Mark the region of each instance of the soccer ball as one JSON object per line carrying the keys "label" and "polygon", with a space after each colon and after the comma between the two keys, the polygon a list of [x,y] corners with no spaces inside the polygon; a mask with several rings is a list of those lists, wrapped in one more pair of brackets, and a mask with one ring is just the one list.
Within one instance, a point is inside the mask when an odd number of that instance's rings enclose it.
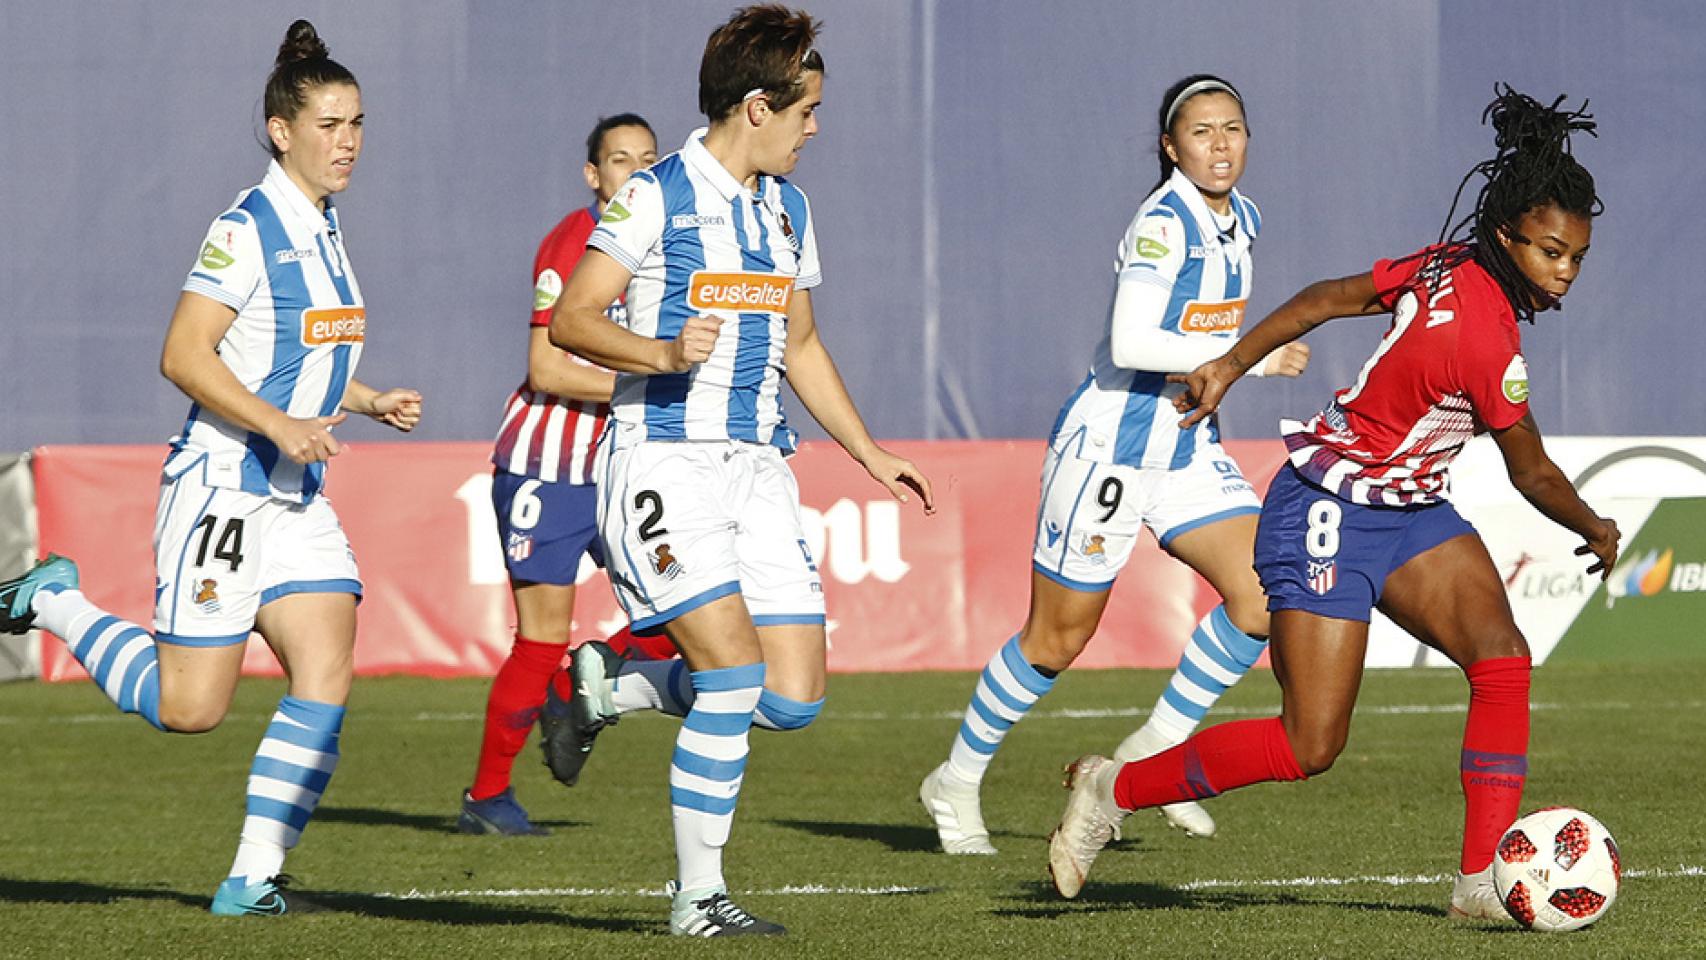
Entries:
{"label": "soccer ball", "polygon": [[1518,819],[1503,836],[1494,855],[1493,870],[1496,889],[1509,914],[1523,927],[1544,932],[1579,930],[1601,918],[1609,910],[1617,895],[1622,870],[1617,844],[1599,821],[1578,809],[1555,807],[1537,811]]}

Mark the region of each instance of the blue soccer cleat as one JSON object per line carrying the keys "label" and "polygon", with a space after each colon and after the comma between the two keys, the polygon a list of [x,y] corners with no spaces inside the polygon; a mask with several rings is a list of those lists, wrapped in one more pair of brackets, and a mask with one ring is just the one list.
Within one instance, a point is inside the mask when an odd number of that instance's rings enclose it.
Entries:
{"label": "blue soccer cleat", "polygon": [[457,822],[457,831],[468,834],[498,834],[512,836],[544,836],[550,834],[546,828],[532,824],[526,811],[515,799],[513,786],[490,798],[476,801],[465,791],[463,795],[462,809]]}
{"label": "blue soccer cleat", "polygon": [[35,594],[44,588],[56,593],[59,589],[77,589],[79,585],[78,569],[73,561],[61,556],[51,554],[20,577],[0,582],[0,632],[18,634],[26,633],[34,623],[35,613],[32,604]]}
{"label": "blue soccer cleat", "polygon": [[315,912],[315,908],[298,894],[287,895],[285,889],[291,882],[290,876],[281,874],[257,883],[245,884],[243,877],[229,877],[220,884],[210,907],[211,913],[218,916],[270,916],[291,913]]}

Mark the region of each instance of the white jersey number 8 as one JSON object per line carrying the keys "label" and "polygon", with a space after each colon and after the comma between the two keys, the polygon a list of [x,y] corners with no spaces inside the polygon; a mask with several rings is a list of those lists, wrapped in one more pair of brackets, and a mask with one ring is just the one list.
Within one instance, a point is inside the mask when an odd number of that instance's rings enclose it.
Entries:
{"label": "white jersey number 8", "polygon": [[1339,527],[1342,517],[1342,509],[1336,501],[1321,498],[1310,505],[1307,516],[1308,528],[1306,535],[1306,544],[1309,555],[1318,558],[1333,557],[1338,552],[1340,542]]}

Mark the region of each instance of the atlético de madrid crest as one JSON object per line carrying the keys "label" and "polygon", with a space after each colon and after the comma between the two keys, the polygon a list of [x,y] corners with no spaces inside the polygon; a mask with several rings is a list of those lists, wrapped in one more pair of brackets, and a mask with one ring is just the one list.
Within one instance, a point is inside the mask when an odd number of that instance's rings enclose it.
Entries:
{"label": "atl\u00e9tico de madrid crest", "polygon": [[1324,560],[1309,560],[1308,565],[1308,582],[1311,589],[1319,595],[1324,595],[1331,591],[1336,583],[1336,561],[1332,559]]}

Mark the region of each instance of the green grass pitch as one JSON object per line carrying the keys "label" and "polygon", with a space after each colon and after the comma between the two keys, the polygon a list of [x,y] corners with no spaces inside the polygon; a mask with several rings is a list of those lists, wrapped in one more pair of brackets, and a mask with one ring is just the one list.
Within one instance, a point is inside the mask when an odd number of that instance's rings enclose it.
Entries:
{"label": "green grass pitch", "polygon": [[[1456,765],[1466,688],[1456,671],[1380,671],[1367,675],[1350,745],[1334,770],[1312,783],[1258,786],[1212,801],[1220,836],[1192,841],[1142,812],[1101,859],[1081,900],[1058,901],[1044,875],[1046,836],[1062,809],[1061,764],[1083,752],[1108,750],[1138,722],[1166,679],[1162,672],[1072,672],[1007,741],[985,784],[984,807],[1000,857],[943,857],[915,795],[919,779],[944,755],[975,677],[969,674],[836,676],[820,722],[796,734],[757,732],[726,867],[739,903],[791,928],[782,942],[701,945],[667,939],[661,887],[674,866],[665,782],[675,720],[635,715],[604,734],[576,789],[550,782],[531,743],[517,765],[519,797],[554,834],[546,839],[469,837],[452,832],[460,789],[470,780],[486,683],[392,678],[358,680],[343,741],[343,764],[287,869],[334,909],[281,919],[214,919],[205,907],[234,850],[248,763],[281,684],[245,681],[227,723],[209,736],[167,737],[113,713],[92,685],[0,685],[0,954],[6,957],[599,957],[1063,957],[1696,957],[1706,955],[1706,889],[1701,722],[1706,666],[1568,664],[1538,669],[1527,808],[1566,803],[1599,815],[1622,845],[1627,878],[1608,919],[1584,932],[1546,937],[1501,924],[1452,923],[1443,917],[1462,814]],[[1255,672],[1209,719],[1270,714],[1279,702],[1272,674]]]}

